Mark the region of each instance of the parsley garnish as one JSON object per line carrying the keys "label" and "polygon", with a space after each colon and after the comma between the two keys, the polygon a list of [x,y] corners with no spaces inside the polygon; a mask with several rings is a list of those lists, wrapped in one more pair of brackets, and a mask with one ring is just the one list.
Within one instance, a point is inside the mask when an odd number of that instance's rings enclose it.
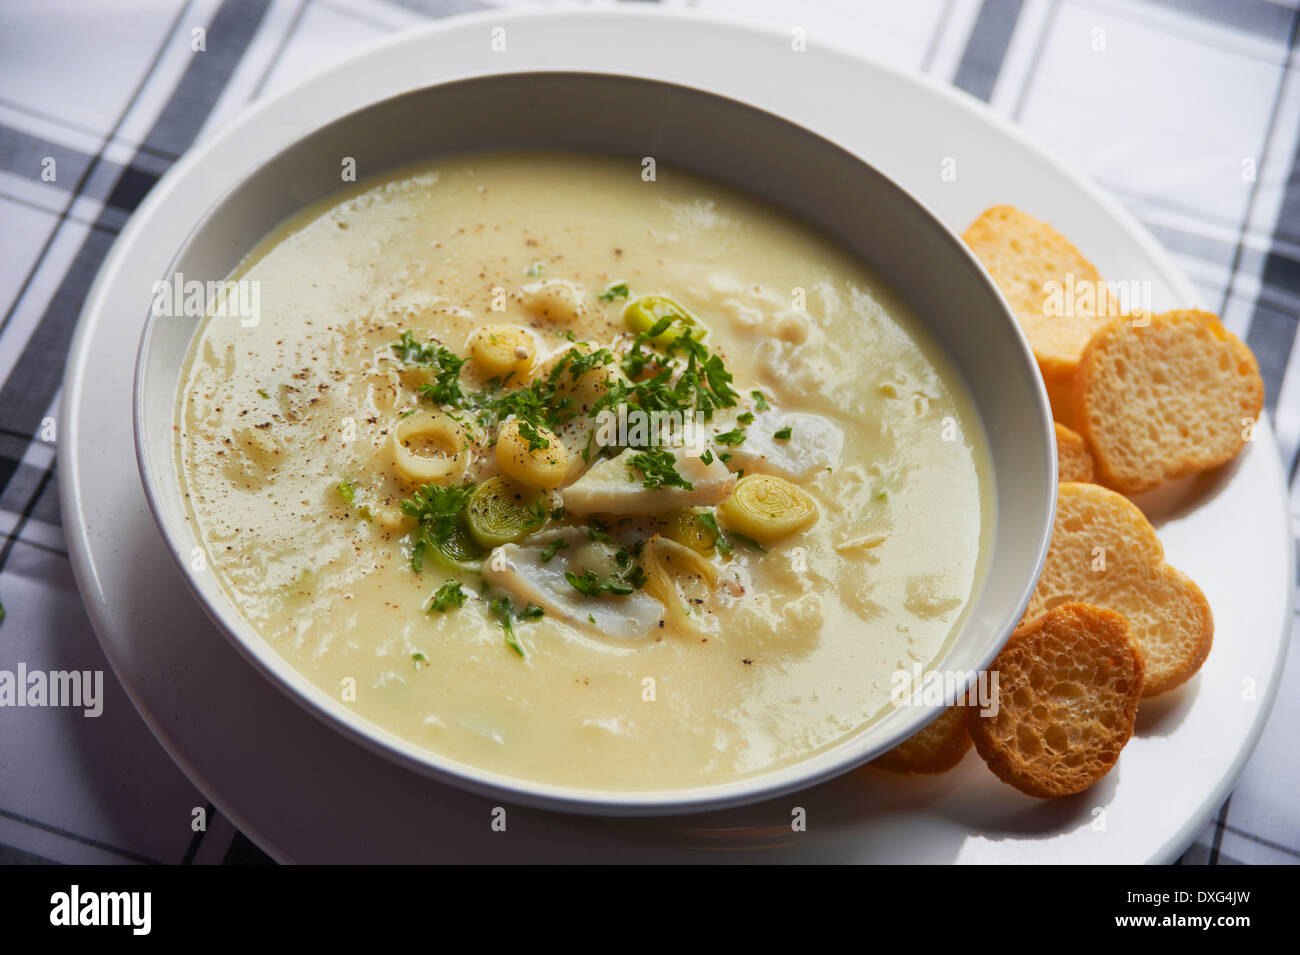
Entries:
{"label": "parsley garnish", "polygon": [[553,513],[548,506],[548,501],[544,498],[539,498],[530,505],[528,509],[529,516],[525,526],[529,530],[540,527],[546,523]]}
{"label": "parsley garnish", "polygon": [[627,282],[621,282],[609,286],[606,291],[599,296],[602,301],[611,302],[618,298],[627,298],[629,295],[629,288]]}
{"label": "parsley garnish", "polygon": [[547,563],[553,558],[559,550],[569,548],[568,542],[562,538],[557,538],[546,545],[542,550],[540,559],[542,563]]}
{"label": "parsley garnish", "polygon": [[464,401],[465,397],[459,378],[461,369],[467,360],[456,355],[435,340],[422,344],[415,341],[408,329],[390,346],[400,359],[406,363],[431,368],[434,372],[434,381],[420,386],[418,391],[436,405],[459,407]]}
{"label": "parsley garnish", "polygon": [[488,607],[489,613],[495,616],[503,630],[506,644],[522,658],[526,658],[526,653],[516,637],[511,616],[513,605],[510,596],[505,596],[494,599],[490,602]]}
{"label": "parsley garnish", "polygon": [[746,439],[746,435],[741,429],[735,429],[718,435],[713,440],[719,444],[730,446],[740,446]]}
{"label": "parsley garnish", "polygon": [[792,433],[792,428],[787,426],[787,427],[780,429],[773,433],[774,439],[781,440],[790,440]]}
{"label": "parsley garnish", "polygon": [[597,597],[606,592],[616,595],[627,595],[633,593],[635,588],[618,577],[612,577],[602,581],[594,571],[586,571],[580,576],[571,571],[565,571],[565,580],[577,591],[587,597]]}
{"label": "parsley garnish", "polygon": [[750,425],[754,420],[754,414],[751,412],[745,412],[737,416],[738,423],[742,425]]}
{"label": "parsley garnish", "polygon": [[[349,480],[345,479],[337,485],[337,490],[343,500],[350,506],[355,506],[355,489]],[[373,515],[367,506],[359,506],[357,510],[358,515],[365,520],[372,520]]]}
{"label": "parsley garnish", "polygon": [[730,540],[723,533],[717,523],[715,515],[711,512],[704,511],[698,514],[699,521],[713,533],[715,539],[714,543],[719,552],[725,555],[731,553],[734,548]]}
{"label": "parsley garnish", "polygon": [[760,411],[764,411],[769,409],[769,405],[761,391],[756,390],[751,392],[751,395],[755,402],[755,407]]}
{"label": "parsley garnish", "polygon": [[525,419],[519,419],[518,426],[519,434],[528,441],[529,451],[551,448],[550,440],[540,434],[536,425]]}
{"label": "parsley garnish", "polygon": [[422,567],[425,549],[436,549],[445,543],[456,533],[459,519],[475,487],[471,482],[458,486],[443,486],[428,484],[417,490],[412,498],[401,501],[401,509],[403,513],[418,520],[420,526],[413,532],[411,562],[413,570],[419,572]]}
{"label": "parsley garnish", "polygon": [[350,505],[354,504],[355,498],[355,488],[348,479],[343,479],[337,486],[337,491],[345,502]]}
{"label": "parsley garnish", "polygon": [[643,474],[643,485],[648,488],[665,487],[678,487],[688,490],[693,489],[693,485],[680,475],[675,466],[676,460],[670,451],[660,448],[653,448],[638,453],[629,458],[628,465]]}
{"label": "parsley garnish", "polygon": [[468,596],[462,587],[460,581],[452,579],[444,583],[434,594],[428,612],[437,611],[441,613],[447,612],[452,606],[459,607],[464,605]]}

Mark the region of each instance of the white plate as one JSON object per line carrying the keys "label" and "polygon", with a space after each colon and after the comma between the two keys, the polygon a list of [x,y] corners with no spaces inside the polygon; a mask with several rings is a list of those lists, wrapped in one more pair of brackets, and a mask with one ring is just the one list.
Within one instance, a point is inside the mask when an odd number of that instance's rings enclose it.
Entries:
{"label": "white plate", "polygon": [[[1196,293],[1146,231],[1113,202],[975,102],[937,85],[814,43],[807,53],[791,53],[788,36],[708,19],[639,11],[487,14],[455,19],[390,39],[241,115],[236,133],[198,145],[158,184],[124,231],[91,290],[74,343],[64,387],[59,476],[66,534],[78,583],[108,658],[146,722],[173,758],[221,812],[273,856],[284,861],[633,860],[1072,862],[1168,861],[1180,854],[1229,791],[1263,727],[1281,674],[1293,581],[1283,479],[1271,428],[1262,422],[1253,445],[1223,472],[1179,485],[1146,503],[1173,563],[1200,582],[1217,618],[1215,647],[1200,675],[1180,690],[1143,705],[1136,736],[1111,774],[1086,794],[1049,803],[1025,797],[993,778],[973,753],[956,770],[938,778],[912,780],[868,769],[774,802],[704,816],[661,819],[591,819],[510,807],[501,833],[491,801],[433,783],[368,752],[319,723],[259,676],[208,621],[177,574],[146,508],[132,452],[131,389],[134,354],[152,288],[194,220],[261,155],[338,112],[435,80],[519,69],[584,69],[653,77],[708,89],[783,115],[853,150],[902,183],[958,230],[991,203],[1013,203],[1059,226],[1112,278],[1151,280],[1156,308],[1196,305]],[[492,27],[506,27],[509,55],[490,51]],[[956,181],[939,176],[946,157],[957,159]],[[796,806],[805,810],[806,832],[790,826]]]}

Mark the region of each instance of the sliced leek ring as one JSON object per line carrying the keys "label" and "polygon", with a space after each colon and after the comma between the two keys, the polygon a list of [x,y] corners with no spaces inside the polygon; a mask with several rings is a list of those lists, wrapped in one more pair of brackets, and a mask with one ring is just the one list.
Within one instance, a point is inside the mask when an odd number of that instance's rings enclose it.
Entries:
{"label": "sliced leek ring", "polygon": [[818,515],[816,504],[806,492],[783,478],[764,474],[752,474],[744,477],[737,484],[731,497],[719,507],[729,527],[762,543],[784,537],[806,527],[815,521]]}
{"label": "sliced leek ring", "polygon": [[521,433],[519,420],[513,418],[506,421],[499,429],[495,453],[498,464],[507,475],[531,488],[550,489],[558,487],[567,475],[569,460],[567,448],[553,432],[541,425],[536,426],[536,433],[543,446],[534,447],[532,442]]}
{"label": "sliced leek ring", "polygon": [[480,484],[469,498],[465,512],[468,529],[474,540],[486,549],[518,541],[539,528],[546,518],[538,521],[537,502],[546,500],[542,494],[511,479],[497,475]]}
{"label": "sliced leek ring", "polygon": [[458,522],[452,534],[432,551],[431,558],[434,562],[453,570],[465,570],[477,573],[482,571],[483,557],[482,549],[469,530],[464,524]]}
{"label": "sliced leek ring", "polygon": [[701,508],[684,508],[665,515],[665,526],[662,532],[664,538],[681,544],[700,554],[709,555],[714,552],[717,535],[701,518]]}
{"label": "sliced leek ring", "polygon": [[501,377],[512,376],[511,381],[516,383],[526,380],[536,360],[537,346],[532,334],[523,327],[511,325],[494,325],[480,328],[472,336],[469,345],[471,355],[476,365],[489,377]]}
{"label": "sliced leek ring", "polygon": [[706,330],[698,320],[684,307],[670,297],[662,295],[645,295],[632,300],[623,309],[623,321],[630,331],[638,335],[650,331],[657,323],[666,318],[671,318],[672,322],[664,332],[650,339],[654,344],[664,345],[678,338],[685,329],[691,329],[692,338],[700,340],[705,337]]}
{"label": "sliced leek ring", "polygon": [[[398,472],[408,482],[416,484],[441,483],[459,478],[468,466],[470,440],[468,431],[462,424],[447,414],[422,411],[403,419],[393,428],[391,441],[394,462]],[[433,456],[416,453],[407,443],[415,439],[423,439],[441,445],[445,455]]]}

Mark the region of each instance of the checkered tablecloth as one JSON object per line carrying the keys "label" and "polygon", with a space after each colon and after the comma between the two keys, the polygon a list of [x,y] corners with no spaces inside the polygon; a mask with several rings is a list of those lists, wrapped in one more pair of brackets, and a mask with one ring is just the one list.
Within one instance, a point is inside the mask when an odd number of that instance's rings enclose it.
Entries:
{"label": "checkered tablecloth", "polygon": [[[49,709],[0,709],[0,862],[252,862],[267,858],[210,807],[208,829],[185,841],[153,824],[206,804],[164,753],[115,683],[80,603],[67,559],[56,492],[54,427],[66,354],[87,288],[124,222],[164,171],[188,148],[250,101],[390,31],[488,5],[470,0],[0,0],[0,596],[0,668],[104,670],[106,702],[100,719],[80,719]],[[1174,254],[1207,302],[1258,355],[1291,489],[1293,526],[1300,527],[1300,348],[1294,348],[1300,300],[1300,15],[1295,0],[821,0],[796,4],[777,0],[666,2],[833,38],[872,57],[952,82],[1025,128],[1120,198]],[[1294,757],[1300,715],[1300,653],[1292,651],[1272,719],[1232,795],[1183,858],[1183,863],[1294,863],[1300,856],[1300,762]],[[205,52],[191,49],[198,27],[205,29]]]}

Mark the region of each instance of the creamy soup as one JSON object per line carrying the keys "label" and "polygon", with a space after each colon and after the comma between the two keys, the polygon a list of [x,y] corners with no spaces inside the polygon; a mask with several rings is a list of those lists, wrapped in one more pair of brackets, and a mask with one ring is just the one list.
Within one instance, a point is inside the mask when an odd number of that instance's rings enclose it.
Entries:
{"label": "creamy soup", "polygon": [[860,262],[822,234],[741,193],[661,165],[647,182],[640,161],[550,152],[454,157],[351,188],[296,216],[259,245],[232,278],[257,285],[258,322],[209,315],[196,336],[178,400],[179,456],[193,526],[219,579],[250,624],[293,667],[368,720],[444,757],[532,781],[610,790],[670,789],[730,781],[797,762],[862,730],[889,708],[892,675],[934,662],[958,628],[981,575],[982,544],[992,522],[986,445],[961,382],[900,301]]}

